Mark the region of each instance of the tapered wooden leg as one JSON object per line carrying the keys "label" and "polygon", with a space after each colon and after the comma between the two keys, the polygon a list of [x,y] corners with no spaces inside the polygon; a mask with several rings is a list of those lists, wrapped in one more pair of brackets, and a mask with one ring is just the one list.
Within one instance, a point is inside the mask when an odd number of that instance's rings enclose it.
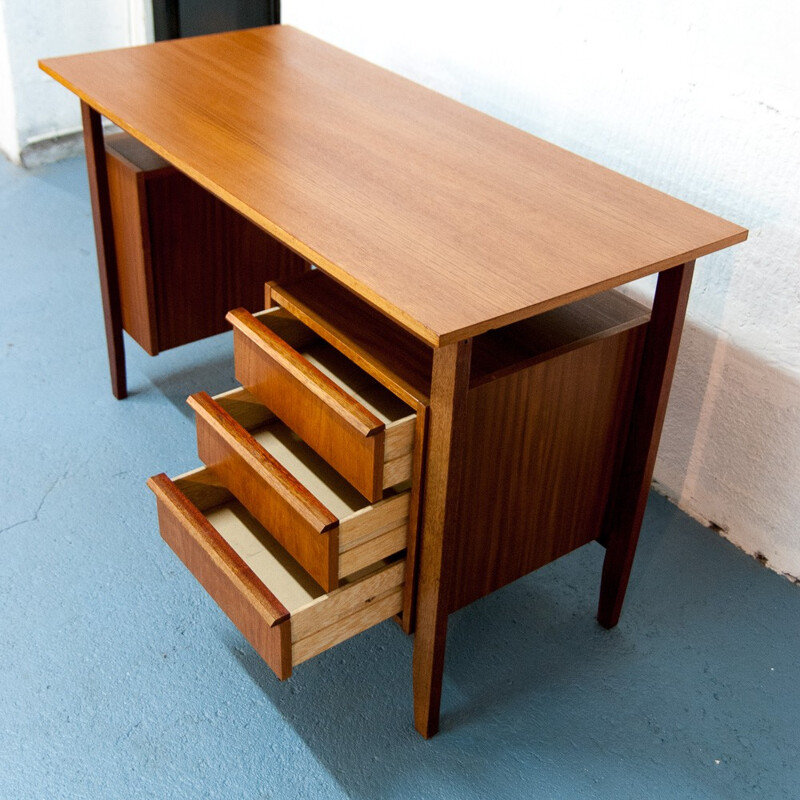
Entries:
{"label": "tapered wooden leg", "polygon": [[466,400],[470,369],[471,339],[434,350],[426,469],[421,538],[419,545],[419,577],[416,607],[416,623],[413,662],[415,728],[427,739],[438,731],[448,611],[449,611],[448,570],[454,535],[462,467],[463,441],[466,429]]}
{"label": "tapered wooden leg", "polygon": [[122,332],[122,319],[114,237],[101,115],[81,100],[84,139],[95,233],[95,237],[111,377],[112,391],[116,399],[124,399],[127,395],[124,346]]}
{"label": "tapered wooden leg", "polygon": [[660,273],[643,351],[630,427],[625,448],[619,482],[607,508],[603,534],[607,547],[603,569],[598,612],[598,623],[609,629],[618,623],[626,591],[650,486],[681,336],[694,266],[694,261]]}
{"label": "tapered wooden leg", "polygon": [[422,484],[424,480],[427,437],[428,407],[420,402],[416,408],[412,488],[411,493],[408,524],[409,536],[406,551],[406,567],[402,613],[399,621],[405,633],[410,634],[414,632],[416,621],[416,601],[419,569],[417,553],[421,537],[422,503],[424,492]]}

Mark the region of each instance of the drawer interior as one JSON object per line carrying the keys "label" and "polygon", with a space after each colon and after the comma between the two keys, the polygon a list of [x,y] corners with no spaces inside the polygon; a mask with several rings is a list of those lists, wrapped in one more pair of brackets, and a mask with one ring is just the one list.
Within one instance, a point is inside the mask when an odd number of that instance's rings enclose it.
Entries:
{"label": "drawer interior", "polygon": [[368,565],[406,549],[409,541],[410,480],[396,481],[389,488],[382,490],[377,501],[372,504],[296,434],[244,389],[237,389],[212,399],[202,393],[188,398],[197,415],[198,452],[220,485],[224,485],[324,589],[333,589],[345,579]]}
{"label": "drawer interior", "polygon": [[235,499],[231,499],[205,512],[206,518],[264,585],[268,587],[290,614],[325,593],[300,565],[288,554],[262,525]]}
{"label": "drawer interior", "polygon": [[257,520],[223,487],[213,484],[214,478],[205,467],[175,478],[174,485],[192,502],[224,540],[293,617],[342,592],[348,587],[402,560],[402,554],[382,559],[343,580],[341,588],[326,594],[303,568]]}
{"label": "drawer interior", "polygon": [[[298,481],[340,520],[345,520],[357,512],[370,506],[370,502],[297,435],[245,390],[235,390],[214,398],[217,403],[241,423],[258,443],[287,469]],[[385,499],[410,489],[410,481],[384,491]],[[250,405],[249,411],[243,411],[244,405]]]}
{"label": "drawer interior", "polygon": [[409,406],[389,391],[345,356],[322,339],[317,339],[300,351],[305,358],[325,375],[345,389],[348,393],[389,427],[393,424],[415,417],[410,411]]}
{"label": "drawer interior", "polygon": [[282,604],[290,614],[325,594],[324,592],[302,567],[226,488],[217,484],[212,472],[206,468],[199,468],[174,479],[175,486],[202,514],[239,557]]}
{"label": "drawer interior", "polygon": [[148,483],[159,500],[159,521],[162,536],[281,680],[290,676],[293,667],[401,611],[406,562],[401,552],[376,560],[344,579],[339,587],[325,593],[275,539],[224,487],[220,486],[211,470],[199,469],[171,481],[164,475],[154,476]]}
{"label": "drawer interior", "polygon": [[260,322],[282,338],[316,368],[337,384],[384,423],[388,429],[414,419],[415,415],[407,403],[402,400],[346,356],[288,312],[278,307],[252,315]]}

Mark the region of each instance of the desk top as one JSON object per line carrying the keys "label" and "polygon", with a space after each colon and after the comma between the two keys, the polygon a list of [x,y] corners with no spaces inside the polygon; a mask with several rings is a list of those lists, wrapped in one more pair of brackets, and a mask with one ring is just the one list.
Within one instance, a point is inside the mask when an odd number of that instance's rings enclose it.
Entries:
{"label": "desk top", "polygon": [[747,230],[645,186],[357,58],[288,26],[277,26],[41,61],[39,66],[99,111],[236,209],[421,338],[437,347],[516,321],[743,241]]}

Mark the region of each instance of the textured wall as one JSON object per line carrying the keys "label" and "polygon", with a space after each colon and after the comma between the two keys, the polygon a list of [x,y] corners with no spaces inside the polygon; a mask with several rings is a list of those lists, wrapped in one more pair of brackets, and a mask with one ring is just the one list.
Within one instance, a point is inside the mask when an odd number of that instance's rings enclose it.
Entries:
{"label": "textured wall", "polygon": [[0,147],[12,161],[18,162],[22,151],[39,142],[77,131],[81,126],[78,100],[37,68],[38,58],[124,46],[145,41],[147,30],[145,8],[146,0],[22,0],[0,0],[0,114]]}
{"label": "textured wall", "polygon": [[791,0],[659,2],[624,0],[611,4],[580,0],[539,5],[500,0],[491,3],[410,0],[400,6],[358,0],[285,2],[283,20],[567,148],[752,229],[748,243],[699,261],[686,331],[655,478],[687,511],[722,528],[730,539],[748,551],[762,554],[776,570],[800,577],[800,491],[800,324],[798,320],[800,249],[800,50],[795,43],[800,11]]}
{"label": "textured wall", "polygon": [[2,2],[0,2],[0,151],[8,153],[14,153],[18,151],[18,140],[16,128],[16,116],[15,112],[13,84],[11,76],[10,63],[5,32],[4,10]]}

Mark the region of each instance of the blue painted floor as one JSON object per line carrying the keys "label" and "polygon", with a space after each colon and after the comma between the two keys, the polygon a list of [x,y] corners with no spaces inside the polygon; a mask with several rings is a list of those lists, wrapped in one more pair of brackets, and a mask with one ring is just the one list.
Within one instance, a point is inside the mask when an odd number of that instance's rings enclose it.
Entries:
{"label": "blue painted floor", "polygon": [[145,487],[146,477],[162,470],[175,475],[196,465],[193,425],[184,398],[197,389],[220,391],[233,385],[230,339],[225,335],[152,358],[129,345],[130,398],[120,404],[110,395],[84,162],[76,159],[28,173],[0,161],[0,780],[2,800],[69,798],[535,798],[798,798],[800,793],[800,588],[775,575],[655,495],[651,497],[626,608],[617,630],[605,632],[593,620],[603,552],[593,544],[451,617],[441,734],[427,743],[411,730],[411,641],[390,621],[300,667],[288,682],[279,683],[158,537],[154,500]]}

